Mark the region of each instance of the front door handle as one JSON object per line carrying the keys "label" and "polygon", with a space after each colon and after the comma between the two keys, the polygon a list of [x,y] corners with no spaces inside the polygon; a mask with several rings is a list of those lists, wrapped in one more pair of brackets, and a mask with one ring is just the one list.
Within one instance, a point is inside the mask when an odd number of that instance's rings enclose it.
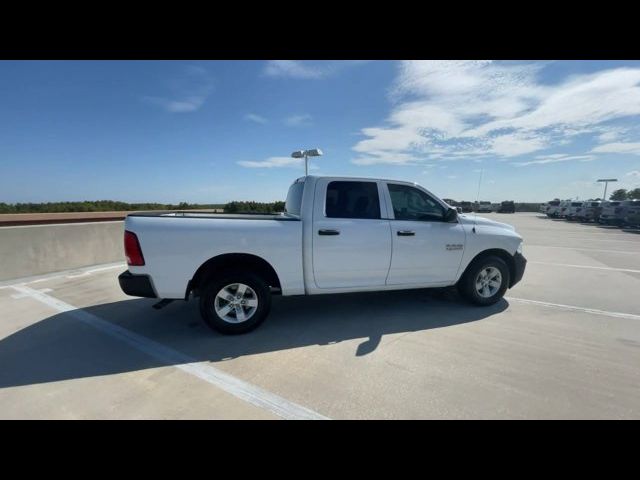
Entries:
{"label": "front door handle", "polygon": [[397,231],[397,233],[398,236],[415,236],[415,232],[414,231],[406,230],[401,230]]}
{"label": "front door handle", "polygon": [[325,235],[330,236],[337,235],[341,234],[339,230],[331,229],[322,229],[318,231],[319,236],[320,235]]}

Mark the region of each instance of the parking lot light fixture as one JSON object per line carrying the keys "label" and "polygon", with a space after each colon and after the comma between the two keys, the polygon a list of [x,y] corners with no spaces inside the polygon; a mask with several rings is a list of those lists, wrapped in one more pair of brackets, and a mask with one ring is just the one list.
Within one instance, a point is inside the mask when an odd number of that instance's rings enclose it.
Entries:
{"label": "parking lot light fixture", "polygon": [[305,176],[308,176],[308,157],[317,157],[323,155],[322,150],[315,148],[317,149],[303,150],[296,151],[291,154],[291,158],[305,158]]}
{"label": "parking lot light fixture", "polygon": [[617,182],[617,179],[598,179],[597,182],[601,182],[605,183],[604,192],[602,199],[603,202],[606,201],[606,197],[607,187],[609,182]]}

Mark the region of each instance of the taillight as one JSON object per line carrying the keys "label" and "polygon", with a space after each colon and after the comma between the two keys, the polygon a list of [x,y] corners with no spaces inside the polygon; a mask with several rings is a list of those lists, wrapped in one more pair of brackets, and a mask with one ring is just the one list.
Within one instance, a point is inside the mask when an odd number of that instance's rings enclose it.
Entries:
{"label": "taillight", "polygon": [[128,265],[131,266],[144,266],[145,264],[144,258],[140,246],[138,239],[135,233],[129,231],[125,231],[124,240],[125,253]]}

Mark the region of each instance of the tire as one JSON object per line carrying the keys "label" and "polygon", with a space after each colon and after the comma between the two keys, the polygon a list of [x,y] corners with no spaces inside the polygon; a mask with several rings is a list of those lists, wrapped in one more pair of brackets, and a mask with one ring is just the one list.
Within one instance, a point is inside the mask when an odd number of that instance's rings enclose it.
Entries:
{"label": "tire", "polygon": [[[510,282],[510,271],[505,261],[498,257],[494,256],[484,256],[473,261],[469,266],[458,283],[458,289],[460,293],[467,301],[480,306],[487,306],[497,303],[504,295]],[[488,268],[490,275],[498,271],[499,273],[499,286],[493,285],[488,285],[486,290],[483,288],[481,293],[476,286],[478,281],[480,284],[482,280],[480,276],[482,272],[487,273]],[[497,287],[495,291],[491,291],[493,287]],[[497,281],[494,275],[494,282]],[[488,292],[490,296],[485,296]]]}
{"label": "tire", "polygon": [[[252,273],[239,271],[241,272],[226,272],[208,281],[201,291],[200,298],[200,313],[205,323],[212,329],[224,334],[241,334],[249,332],[258,327],[266,318],[271,308],[271,295],[269,287],[262,278]],[[237,316],[247,316],[246,320],[238,320]],[[236,295],[241,287],[244,293]]]}

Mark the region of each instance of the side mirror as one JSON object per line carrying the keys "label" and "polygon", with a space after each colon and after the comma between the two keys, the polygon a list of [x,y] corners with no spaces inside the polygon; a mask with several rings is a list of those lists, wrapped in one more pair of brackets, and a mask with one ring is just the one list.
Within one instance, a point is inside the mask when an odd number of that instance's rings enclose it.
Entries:
{"label": "side mirror", "polygon": [[457,210],[453,208],[449,208],[446,213],[445,216],[445,221],[450,223],[457,222],[458,214]]}

